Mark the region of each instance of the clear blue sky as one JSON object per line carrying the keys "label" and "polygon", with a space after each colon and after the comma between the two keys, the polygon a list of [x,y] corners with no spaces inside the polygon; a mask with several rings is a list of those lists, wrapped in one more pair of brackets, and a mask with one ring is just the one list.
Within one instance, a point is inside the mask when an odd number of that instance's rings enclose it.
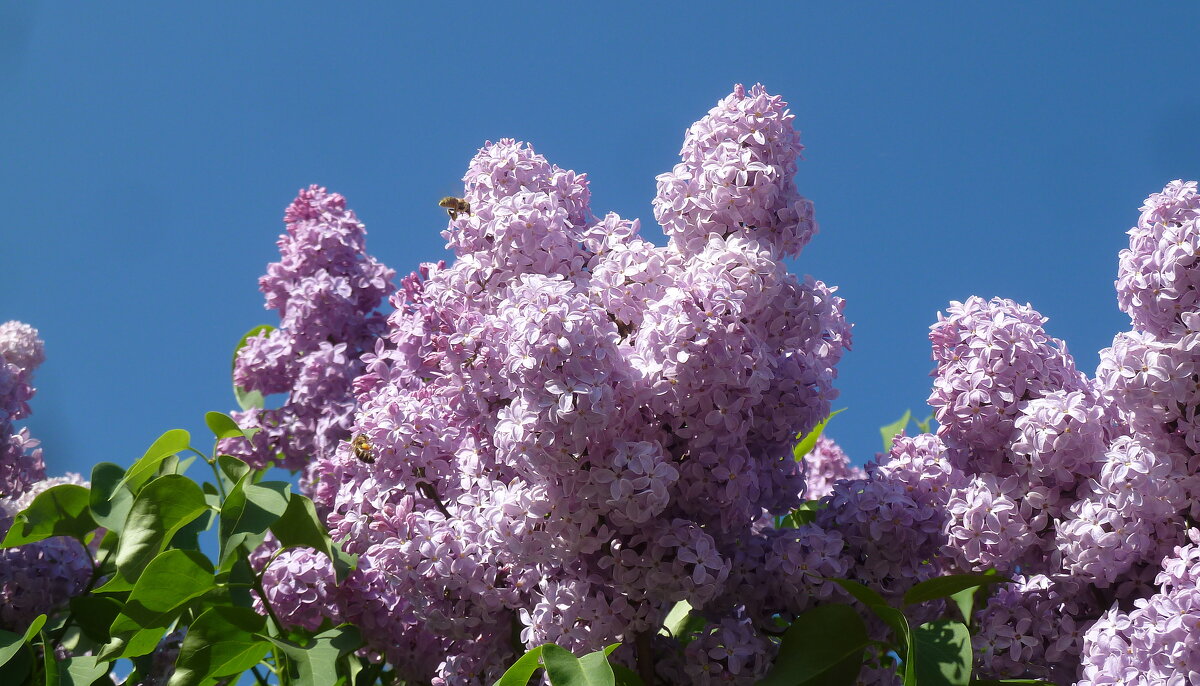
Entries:
{"label": "clear blue sky", "polygon": [[345,194],[368,227],[371,252],[401,273],[444,255],[438,232],[446,219],[436,200],[454,191],[470,157],[486,139],[524,138],[560,166],[590,174],[595,211],[642,218],[653,236],[654,176],[673,166],[685,129],[738,82],[761,82],[790,101],[807,147],[798,185],[815,203],[821,232],[792,269],[841,286],[856,344],[841,366],[842,414],[829,430],[861,463],[879,448],[878,428],[911,407],[920,413],[929,389],[927,328],[947,301],[975,294],[1033,302],[1090,373],[1098,350],[1129,323],[1114,304],[1116,258],[1142,199],[1171,179],[1200,177],[1200,93],[1194,86],[1198,6],[1180,3],[910,4],[852,3],[612,4],[525,12],[516,4],[364,3],[347,6],[263,3],[84,3],[0,3],[0,204],[5,208],[0,267],[0,319],[18,318],[39,327],[48,347],[29,426],[44,443],[49,471],[84,470],[99,459],[128,464],[163,430],[180,426],[202,435],[205,410],[230,408],[230,348],[246,329],[274,318],[263,310],[255,279],[274,256],[283,210],[299,187],[316,182]]}

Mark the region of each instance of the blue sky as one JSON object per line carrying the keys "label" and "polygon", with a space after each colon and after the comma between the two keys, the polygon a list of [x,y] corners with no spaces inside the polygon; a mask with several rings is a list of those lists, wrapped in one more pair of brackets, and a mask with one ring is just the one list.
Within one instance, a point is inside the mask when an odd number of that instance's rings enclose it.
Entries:
{"label": "blue sky", "polygon": [[523,138],[558,165],[590,174],[595,212],[643,218],[647,234],[658,236],[650,208],[655,175],[671,169],[686,128],[738,82],[761,82],[790,102],[807,148],[797,183],[815,203],[821,232],[792,268],[840,286],[856,331],[854,348],[841,365],[842,413],[829,429],[859,463],[879,449],[878,428],[910,408],[922,415],[929,387],[928,326],[949,300],[998,295],[1035,305],[1089,373],[1114,333],[1129,326],[1113,295],[1116,259],[1143,198],[1171,179],[1200,177],[1200,93],[1194,87],[1195,36],[1200,9],[1178,3],[947,4],[781,3],[561,5],[531,13],[509,4],[357,3],[351,6],[258,3],[120,3],[60,5],[33,2],[0,4],[0,203],[5,209],[0,267],[0,319],[22,319],[41,329],[48,350],[29,427],[44,443],[50,472],[87,471],[100,459],[127,464],[168,427],[204,435],[203,412],[233,407],[228,375],[232,346],[246,329],[275,319],[263,306],[255,281],[274,256],[283,210],[300,187],[316,182],[343,193],[368,226],[370,251],[401,273],[442,256],[440,196],[453,193],[470,157],[487,139]]}

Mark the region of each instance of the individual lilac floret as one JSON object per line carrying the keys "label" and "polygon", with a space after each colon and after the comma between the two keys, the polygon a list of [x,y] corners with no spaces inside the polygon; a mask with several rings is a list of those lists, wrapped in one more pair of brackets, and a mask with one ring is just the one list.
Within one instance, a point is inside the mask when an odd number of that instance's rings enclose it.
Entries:
{"label": "individual lilac floret", "polygon": [[1167,185],[1161,193],[1153,194],[1146,199],[1137,225],[1129,230],[1130,239],[1129,248],[1120,252],[1120,264],[1116,286],[1120,308],[1128,314],[1136,328],[1161,337],[1177,326],[1182,313],[1200,309],[1200,226],[1196,223],[1200,215],[1200,199],[1196,182],[1176,180]]}
{"label": "individual lilac floret", "polygon": [[1163,569],[1156,582],[1161,586],[1159,594],[1135,601],[1133,610],[1125,612],[1115,605],[1089,628],[1084,637],[1081,677],[1076,686],[1176,684],[1182,685],[1200,683],[1200,542],[1200,530],[1190,529],[1191,544],[1177,547],[1174,554],[1163,560]]}
{"label": "individual lilac floret", "polygon": [[929,400],[939,424],[939,433],[957,466],[973,473],[991,473],[1004,477],[1013,470],[1007,463],[1007,450],[1018,414],[1025,402],[1055,392],[1084,390],[1087,379],[1077,370],[1064,342],[1048,336],[1042,327],[1047,319],[1028,306],[997,298],[989,301],[974,296],[961,303],[955,301],[931,328],[930,338],[936,365],[934,385]]}
{"label": "individual lilac floret", "polygon": [[830,494],[835,483],[842,480],[866,478],[866,473],[861,467],[851,464],[848,455],[830,438],[821,435],[812,450],[803,457],[807,487],[805,499],[816,500]]}
{"label": "individual lilac floret", "polygon": [[[332,564],[326,554],[307,548],[290,548],[278,554],[262,572],[262,586],[274,615],[287,627],[316,631],[327,619],[335,624],[341,622],[341,614],[338,605],[336,577]],[[261,613],[265,613],[261,598],[255,597],[255,609]],[[260,554],[257,559],[260,565],[265,562]],[[264,546],[264,550],[270,550],[272,546]]]}
{"label": "individual lilac floret", "polygon": [[739,83],[732,94],[720,101],[711,111],[688,129],[680,155],[682,160],[671,172],[658,176],[658,192],[654,202],[655,216],[676,249],[687,256],[700,252],[710,235],[749,237],[771,247],[780,256],[796,256],[816,232],[812,203],[799,194],[793,181],[802,146],[792,123],[794,118],[780,97],[769,95],[760,83],[747,90]]}
{"label": "individual lilac floret", "polygon": [[362,370],[361,353],[372,348],[385,323],[383,315],[375,311],[392,287],[393,272],[365,252],[365,227],[347,207],[344,197],[314,185],[302,191],[284,214],[287,230],[278,240],[281,256],[259,280],[267,308],[279,311],[280,328],[249,338],[235,359],[234,380],[239,387],[267,394],[288,394],[281,407],[237,412],[233,415],[242,427],[262,429],[249,444],[243,439],[227,439],[220,448],[259,468],[271,463],[296,471],[318,456],[332,452],[339,441],[347,440],[355,406],[350,384]]}

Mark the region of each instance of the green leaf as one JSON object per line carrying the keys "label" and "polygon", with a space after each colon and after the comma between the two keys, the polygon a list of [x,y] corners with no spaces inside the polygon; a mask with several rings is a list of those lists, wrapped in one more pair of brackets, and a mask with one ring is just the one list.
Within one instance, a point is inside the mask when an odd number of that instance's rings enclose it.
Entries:
{"label": "green leaf", "polygon": [[923,420],[913,420],[918,429],[922,433],[930,433],[934,415],[930,414]]}
{"label": "green leaf", "polygon": [[198,552],[174,549],[158,554],[145,568],[135,584],[121,612],[112,623],[109,632],[113,639],[101,654],[105,660],[142,655],[152,652],[168,627],[172,624],[189,601],[206,593],[214,587],[213,568],[208,559]]}
{"label": "green leaf", "polygon": [[73,484],[61,484],[40,493],[26,509],[16,515],[2,545],[6,547],[12,547],[56,536],[71,536],[81,541],[98,527],[88,508],[89,489]]}
{"label": "green leaf", "polygon": [[194,686],[214,683],[218,677],[240,674],[257,664],[271,650],[271,645],[254,635],[265,628],[265,619],[250,608],[215,606],[203,612],[190,625],[182,643],[175,669],[168,686]]}
{"label": "green leaf", "polygon": [[135,582],[142,571],[182,527],[208,510],[204,494],[196,483],[181,475],[164,475],[148,483],[138,494],[128,516],[125,532],[121,537],[116,555],[116,564],[119,575],[129,582]]}
{"label": "green leaf", "polygon": [[14,658],[29,641],[33,637],[39,632],[46,622],[46,614],[37,616],[23,635],[0,630],[0,665],[6,664]]}
{"label": "green leaf", "polygon": [[44,683],[49,685],[52,684],[56,685],[60,683],[59,672],[59,665],[55,653],[52,649],[46,649],[46,646],[50,646],[51,642],[45,634],[41,634],[41,640],[43,657],[44,679]]}
{"label": "green leaf", "polygon": [[759,682],[759,686],[850,686],[855,683],[862,664],[863,653],[869,641],[865,625],[859,615],[851,606],[843,604],[830,604],[817,607],[799,616],[784,633],[776,661],[767,677]]}
{"label": "green leaf", "polygon": [[253,435],[262,429],[256,427],[244,431],[230,416],[223,413],[210,411],[206,413],[205,418],[206,425],[214,434],[217,439],[238,438],[252,439]]}
{"label": "green leaf", "polygon": [[921,625],[912,633],[916,649],[915,666],[917,683],[923,686],[968,686],[971,682],[973,654],[969,632],[963,623],[952,620],[939,620]]}
{"label": "green leaf", "polygon": [[343,625],[316,635],[308,645],[303,646],[288,640],[265,637],[293,661],[298,671],[298,680],[292,682],[297,686],[326,686],[337,682],[336,664],[337,660],[362,646],[361,636],[356,628],[350,625]]}
{"label": "green leaf", "polygon": [[1054,682],[1037,679],[971,679],[971,686],[1055,686]]}
{"label": "green leaf", "polygon": [[906,410],[901,419],[880,428],[880,432],[882,436],[884,449],[884,453],[890,452],[894,438],[906,428],[911,418],[911,410]]}
{"label": "green leaf", "polygon": [[554,644],[543,645],[542,658],[552,686],[615,686],[615,677],[607,659],[607,654],[603,651],[592,653],[581,659],[576,657],[568,651]]}
{"label": "green leaf", "polygon": [[291,485],[285,482],[264,482],[254,485],[250,480],[250,473],[246,473],[228,495],[221,508],[220,529],[221,551],[219,561],[224,564],[231,552],[245,541],[257,545],[256,537],[263,537],[268,530],[287,511]]}
{"label": "green leaf", "polygon": [[341,583],[349,572],[354,569],[357,558],[342,551],[331,539],[317,515],[314,505],[307,497],[294,493],[288,501],[287,508],[283,515],[270,527],[283,548],[298,547],[309,547],[324,553],[333,561],[337,582]]}
{"label": "green leaf", "polygon": [[132,493],[137,494],[140,490],[151,478],[157,474],[160,464],[167,458],[188,450],[190,446],[190,435],[187,431],[180,429],[172,429],[161,435],[147,450],[143,457],[133,464],[117,486],[127,485]]}
{"label": "green leaf", "polygon": [[229,455],[218,455],[217,462],[222,474],[228,478],[230,490],[244,476],[252,470],[244,461]]}
{"label": "green leaf", "polygon": [[537,670],[542,668],[541,659],[544,646],[538,646],[529,650],[517,660],[505,672],[492,686],[525,686]]}
{"label": "green leaf", "polygon": [[888,606],[887,602],[882,596],[872,589],[858,582],[849,579],[833,578],[831,580],[836,583],[869,608],[876,606]]}
{"label": "green leaf", "polygon": [[991,584],[1012,582],[1009,578],[998,575],[994,573],[980,574],[961,574],[936,577],[917,584],[910,588],[904,595],[904,604],[910,605],[953,596],[959,592]]}
{"label": "green leaf", "polygon": [[109,665],[100,661],[94,656],[79,656],[66,659],[61,665],[66,669],[60,669],[58,686],[90,686],[108,672]]}
{"label": "green leaf", "polygon": [[815,521],[817,513],[829,506],[825,502],[818,500],[809,500],[802,503],[793,511],[779,520],[777,528],[798,528]]}
{"label": "green leaf", "polygon": [[72,598],[70,602],[70,608],[75,618],[75,622],[88,637],[99,643],[107,643],[111,637],[109,628],[121,611],[122,604],[111,598],[93,594],[87,594]]}
{"label": "green leaf", "polygon": [[33,661],[32,652],[23,642],[17,642],[13,655],[7,658],[0,666],[0,684],[24,684],[26,678],[32,670]]}
{"label": "green leaf", "polygon": [[794,448],[794,459],[799,462],[814,448],[817,441],[823,433],[825,427],[832,418],[846,409],[846,407],[833,412],[827,417],[819,422],[815,427],[802,437],[800,441]]}
{"label": "green leaf", "polygon": [[679,601],[673,607],[664,621],[663,627],[659,631],[660,635],[670,636],[681,644],[685,646],[693,640],[695,634],[701,631],[707,624],[707,620],[702,616],[692,611],[690,604],[685,601]]}
{"label": "green leaf", "polygon": [[103,462],[94,466],[91,477],[91,487],[89,497],[89,507],[93,518],[101,527],[119,534],[123,528],[126,517],[134,499],[133,493],[125,486],[120,484],[125,475],[125,470],[116,464]]}

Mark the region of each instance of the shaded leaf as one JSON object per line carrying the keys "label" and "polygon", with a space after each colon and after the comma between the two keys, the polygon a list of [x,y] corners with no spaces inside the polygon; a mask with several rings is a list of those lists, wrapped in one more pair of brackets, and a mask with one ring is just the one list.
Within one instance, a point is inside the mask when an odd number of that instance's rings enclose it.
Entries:
{"label": "shaded leaf", "polygon": [[913,633],[913,641],[916,647],[915,666],[917,683],[923,686],[968,686],[971,682],[973,654],[969,632],[963,623],[952,620],[939,620],[921,625]]}
{"label": "shaded leaf", "polygon": [[905,593],[903,601],[907,605],[915,604],[933,600],[950,597],[962,591],[996,583],[1009,583],[1011,579],[993,573],[980,574],[960,574],[937,577],[916,584]]}
{"label": "shaded leaf", "polygon": [[6,664],[39,632],[46,622],[46,615],[42,614],[35,618],[24,634],[16,634],[11,632],[0,630],[0,665]]}
{"label": "shaded leaf", "polygon": [[121,484],[126,471],[116,464],[105,462],[94,465],[91,476],[91,486],[89,496],[89,506],[92,516],[96,523],[108,530],[119,534],[124,526],[126,517],[134,501],[134,496],[127,486]]}
{"label": "shaded leaf", "polygon": [[800,615],[784,633],[776,661],[767,677],[759,682],[759,686],[849,686],[854,684],[861,669],[863,653],[869,641],[865,625],[859,615],[851,606],[843,604],[830,604],[817,607]]}
{"label": "shaded leaf", "polygon": [[121,611],[122,604],[111,598],[93,594],[87,594],[72,598],[70,602],[70,608],[75,618],[75,622],[88,637],[99,643],[107,643],[111,636],[109,628]]}

